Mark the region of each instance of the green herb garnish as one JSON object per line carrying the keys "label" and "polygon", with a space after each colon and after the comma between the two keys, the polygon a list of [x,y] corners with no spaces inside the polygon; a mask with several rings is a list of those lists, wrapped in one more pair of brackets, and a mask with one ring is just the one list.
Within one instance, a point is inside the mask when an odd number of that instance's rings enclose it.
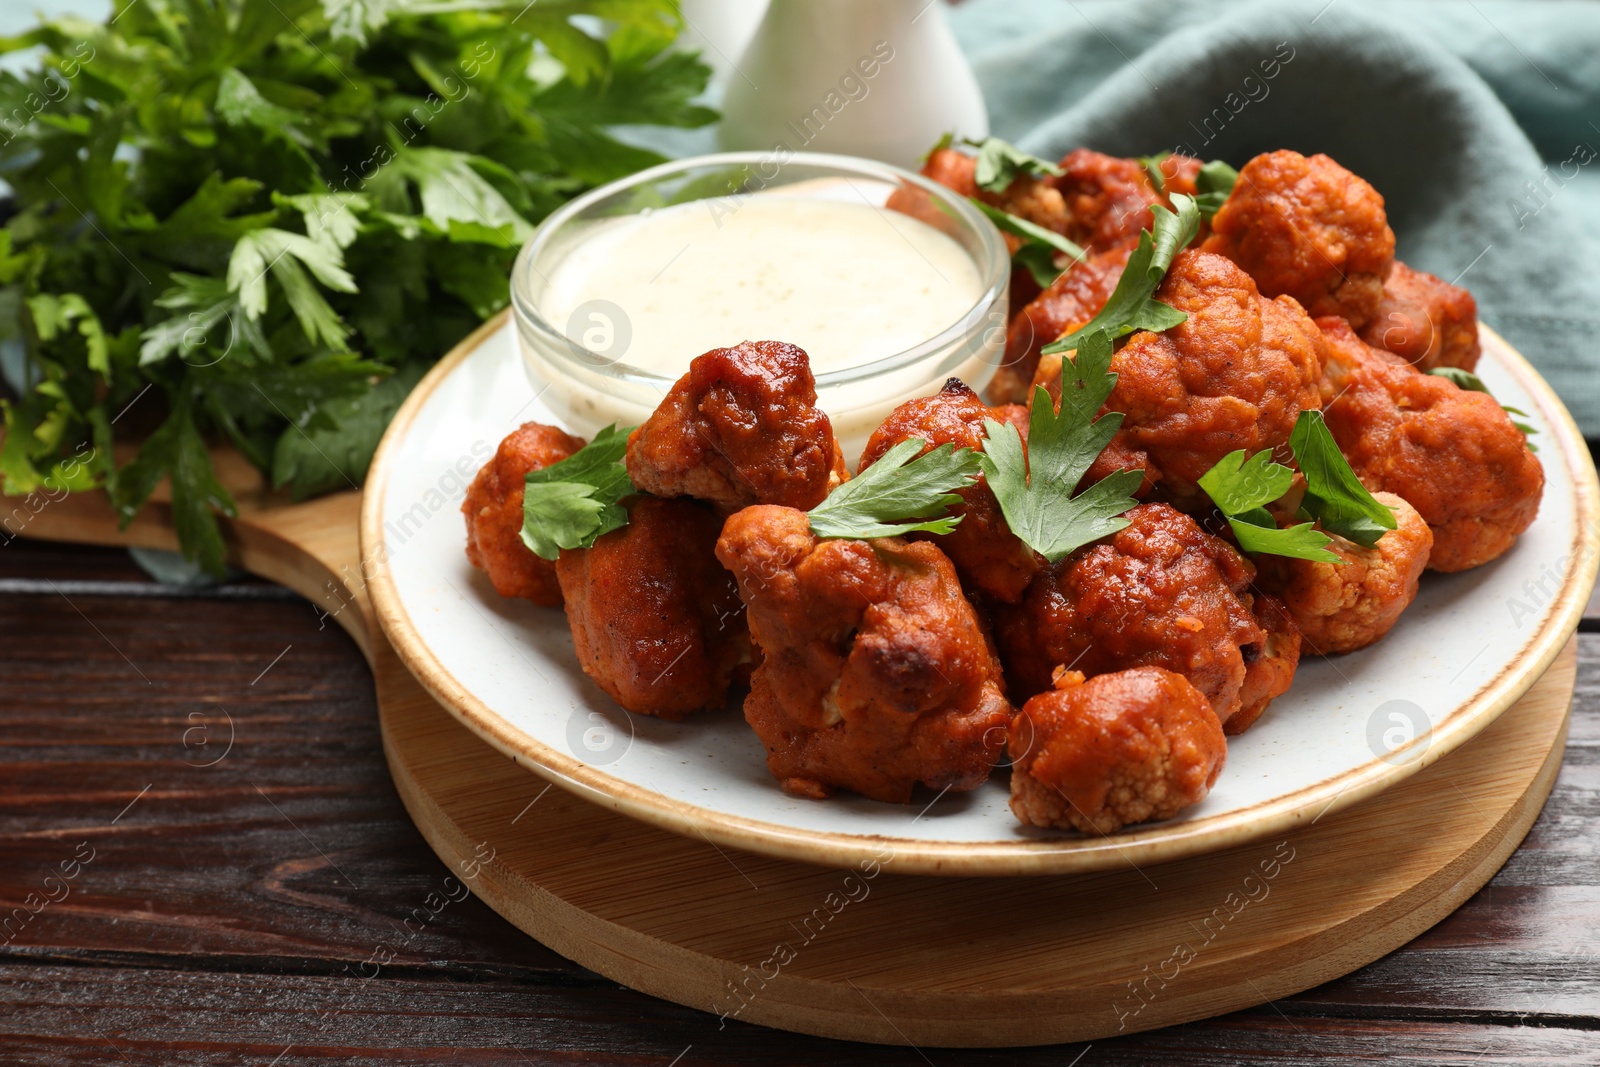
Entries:
{"label": "green herb garnish", "polygon": [[589,444],[564,460],[527,474],[524,492],[524,522],[520,537],[528,548],[543,559],[556,560],[561,549],[590,548],[599,536],[628,524],[628,512],[619,502],[635,491],[623,462],[631,427],[619,429],[614,424],[601,430]]}
{"label": "green herb garnish", "polygon": [[1245,551],[1256,554],[1263,553],[1322,562],[1341,563],[1346,562],[1326,548],[1332,539],[1309,521],[1280,529],[1265,505],[1282,497],[1290,488],[1295,473],[1291,468],[1272,462],[1270,450],[1263,450],[1247,458],[1243,449],[1227,454],[1199,479],[1199,484],[1229,523],[1240,545]]}
{"label": "green herb garnish", "polygon": [[1198,232],[1199,215],[1193,198],[1175,193],[1171,198],[1175,210],[1170,211],[1159,205],[1153,205],[1153,230],[1142,231],[1138,243],[1106,305],[1082,328],[1045,346],[1041,353],[1050,354],[1070,351],[1091,334],[1103,333],[1112,340],[1137,330],[1162,331],[1186,321],[1186,314],[1154,299],[1153,294],[1168,270],[1175,255],[1190,243]]}
{"label": "green herb garnish", "polygon": [[1137,157],[1137,161],[1143,166],[1156,192],[1160,194],[1165,193],[1165,176],[1161,165],[1174,154],[1169,151],[1163,151],[1150,156]]}
{"label": "green herb garnish", "polygon": [[916,532],[948,534],[962,519],[948,514],[948,508],[962,500],[955,492],[975,483],[980,473],[979,459],[972,449],[957,449],[948,442],[918,457],[928,442],[918,438],[910,438],[895,445],[855,477],[835,488],[823,502],[808,512],[811,531],[819,538],[865,539],[898,536]]}
{"label": "green herb garnish", "polygon": [[1427,372],[1431,375],[1445,378],[1461,389],[1489,394],[1486,384],[1474,373],[1468,370],[1451,366],[1442,366],[1431,369]]}
{"label": "green herb garnish", "polygon": [[1026,449],[1015,426],[987,419],[985,450],[979,461],[1013,534],[1054,564],[1078,547],[1126,528],[1128,521],[1121,515],[1138,503],[1131,495],[1142,482],[1141,470],[1113,472],[1075,496],[1074,489],[1120,427],[1124,415],[1114,412],[1095,417],[1116,385],[1117,375],[1109,371],[1113,348],[1108,336],[1098,333],[1083,339],[1074,359],[1062,359],[1062,399],[1058,410],[1043,387],[1036,387]]}
{"label": "green herb garnish", "polygon": [[954,132],[946,131],[920,158],[921,163],[926,164],[934,154],[949,148],[954,143]]}
{"label": "green herb garnish", "polygon": [[1196,183],[1198,209],[1202,218],[1210,221],[1230,195],[1238,177],[1238,171],[1224,161],[1214,160],[1203,165],[1197,174]]}
{"label": "green herb garnish", "polygon": [[[232,507],[218,487],[207,447],[226,440],[297,497],[358,484],[398,398],[383,382],[408,382],[508,300],[507,277],[523,238],[551,209],[585,189],[663,160],[609,132],[626,125],[702,126],[716,114],[693,103],[710,73],[693,55],[670,49],[683,22],[672,0],[114,0],[104,22],[57,16],[0,43],[0,52],[32,51],[33,73],[0,72],[0,164],[14,208],[0,231],[0,343],[24,358],[6,367],[18,400],[5,404],[6,444],[0,451],[0,489],[21,495],[50,484],[106,488],[125,520],[168,478],[181,548],[215,572],[226,554],[216,515]],[[113,461],[113,445],[142,444],[133,466]]]}
{"label": "green herb garnish", "polygon": [[1024,152],[1000,138],[990,137],[982,141],[967,140],[965,143],[978,149],[975,177],[976,184],[986,192],[1003,193],[1019,175],[1039,177],[1060,176],[1063,172],[1059,167],[1040,158]]}
{"label": "green herb garnish", "polygon": [[1227,518],[1243,550],[1331,563],[1347,562],[1327,549],[1332,533],[1368,548],[1398,524],[1391,509],[1381,503],[1360,483],[1328,430],[1320,411],[1302,411],[1288,441],[1307,484],[1298,515],[1308,521],[1280,529],[1265,505],[1281,498],[1290,488],[1295,471],[1272,461],[1268,449],[1247,458],[1243,449],[1225,455],[1198,482],[1220,512]]}
{"label": "green herb garnish", "polygon": [[1063,255],[1075,262],[1083,262],[1088,256],[1080,246],[1055,232],[987,204],[976,198],[970,198],[970,202],[992,221],[1002,231],[1021,238],[1024,242],[1012,256],[1013,264],[1028,269],[1040,287],[1048,287],[1063,271],[1055,262],[1057,254]]}
{"label": "green herb garnish", "polygon": [[1396,528],[1397,521],[1392,510],[1380,502],[1362,485],[1338,447],[1320,411],[1310,410],[1300,412],[1289,443],[1306,481],[1306,491],[1301,507],[1327,531],[1366,547],[1374,545],[1385,532]]}
{"label": "green herb garnish", "polygon": [[[1485,383],[1473,372],[1457,367],[1444,366],[1434,368],[1427,373],[1436,376],[1446,378],[1463,390],[1479,392],[1492,396]],[[1528,419],[1527,413],[1512,406],[1501,404],[1503,410],[1515,417],[1511,420],[1514,426],[1522,432],[1525,438],[1538,433],[1538,429],[1520,419]],[[1525,443],[1529,450],[1536,453],[1538,449],[1530,440]]]}

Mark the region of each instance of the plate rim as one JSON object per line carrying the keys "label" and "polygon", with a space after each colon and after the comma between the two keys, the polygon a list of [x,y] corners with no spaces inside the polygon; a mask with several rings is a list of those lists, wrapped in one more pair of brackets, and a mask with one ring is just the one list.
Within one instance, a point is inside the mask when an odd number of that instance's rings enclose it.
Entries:
{"label": "plate rim", "polygon": [[412,624],[394,583],[383,542],[382,516],[391,458],[434,392],[466,359],[510,322],[509,308],[483,323],[443,357],[415,387],[392,419],[371,462],[361,503],[360,546],[368,593],[379,625],[402,663],[437,703],[496,750],[544,778],[594,803],[672,832],[745,851],[824,866],[850,867],[892,856],[897,869],[909,874],[1001,877],[1076,873],[1165,862],[1225,849],[1283,831],[1353,805],[1410,777],[1471,739],[1513,705],[1548,668],[1579,624],[1600,566],[1600,482],[1583,436],[1559,397],[1527,360],[1495,331],[1480,323],[1483,345],[1535,400],[1574,475],[1571,486],[1577,527],[1568,576],[1547,619],[1509,664],[1459,706],[1447,725],[1412,740],[1428,744],[1416,758],[1394,762],[1378,758],[1341,775],[1248,807],[1198,820],[1125,830],[1098,838],[1068,837],[986,842],[938,842],[887,835],[801,829],[677,801],[550,747],[511,725],[446,670]]}

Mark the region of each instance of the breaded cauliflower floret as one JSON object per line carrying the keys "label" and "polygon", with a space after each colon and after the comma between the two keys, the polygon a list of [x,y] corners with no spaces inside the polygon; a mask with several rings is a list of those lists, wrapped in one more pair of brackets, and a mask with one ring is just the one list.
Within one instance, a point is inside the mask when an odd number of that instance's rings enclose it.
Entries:
{"label": "breaded cauliflower floret", "polygon": [[1474,370],[1481,352],[1476,314],[1476,302],[1469,291],[1396,261],[1373,318],[1360,330],[1360,336],[1370,345],[1392,352],[1422,372],[1445,366]]}
{"label": "breaded cauliflower floret", "polygon": [[[1318,387],[1323,342],[1315,324],[1291,298],[1262,298],[1248,275],[1221,256],[1190,250],[1178,253],[1155,297],[1188,315],[1184,322],[1162,333],[1135,332],[1116,353],[1110,366],[1119,378],[1103,410],[1125,413],[1122,424],[1111,444],[1088,471],[1088,479],[1096,480],[1119,469],[1143,469],[1146,478],[1139,492],[1192,510],[1209,506],[1197,482],[1223,456],[1235,450],[1278,449],[1286,444],[1301,411],[1320,406]],[[1058,402],[1061,378],[1060,356],[1042,358],[1036,379]]]}
{"label": "breaded cauliflower floret", "polygon": [[[921,171],[924,176],[945,186],[962,196],[975,197],[1008,213],[1058,233],[1066,234],[1072,222],[1054,178],[1020,174],[1001,192],[979,189],[976,180],[977,157],[953,148],[944,148],[931,152]],[[896,210],[904,210],[893,195],[886,206]]]}
{"label": "breaded cauliflower floret", "polygon": [[493,458],[478,471],[460,508],[467,521],[467,558],[473,566],[485,571],[500,596],[527,599],[544,606],[555,607],[563,602],[553,562],[542,559],[525,546],[520,537],[524,521],[523,504],[526,475],[567,458],[585,445],[583,440],[551,426],[528,421],[501,441]]}
{"label": "breaded cauliflower floret", "polygon": [[977,196],[980,192],[976,182],[976,156],[947,147],[930,152],[921,170],[924,176],[949,188],[963,196]]}
{"label": "breaded cauliflower floret", "polygon": [[1163,181],[1163,197],[1169,207],[1172,194],[1197,195],[1197,180],[1203,164],[1200,159],[1179,154],[1165,156],[1158,165]]}
{"label": "breaded cauliflower floret", "polygon": [[1205,797],[1223,769],[1227,748],[1222,726],[1206,698],[1181,675],[1156,667],[1137,667],[1088,679],[1078,672],[1062,672],[1055,690],[1032,697],[1011,721],[1008,744],[1013,763],[1010,808],[1022,824],[1108,834],[1128,824],[1169,818]]}
{"label": "breaded cauliflower floret", "polygon": [[1270,591],[1283,601],[1299,628],[1307,650],[1321,655],[1349,652],[1371,645],[1384,636],[1414,599],[1433,544],[1433,535],[1419,514],[1405,500],[1391,493],[1379,492],[1374,496],[1394,511],[1398,528],[1385,533],[1373,547],[1365,547],[1335,535],[1327,548],[1346,562],[1337,564],[1269,555],[1257,556],[1258,587]]}
{"label": "breaded cauliflower floret", "polygon": [[1272,699],[1288,688],[1298,661],[1299,640],[1292,621],[1270,597],[1250,594],[1255,568],[1232,545],[1206,532],[1192,518],[1164,504],[1143,504],[1126,513],[1130,526],[1111,537],[1078,550],[1038,576],[1018,605],[994,605],[995,640],[1003,655],[1014,700],[1046,691],[1058,666],[1096,676],[1138,666],[1158,666],[1181,673],[1204,694],[1231,734],[1254,720]]}
{"label": "breaded cauliflower floret", "polygon": [[1201,247],[1233,260],[1254,278],[1263,295],[1292,295],[1312,316],[1341,315],[1358,328],[1372,319],[1394,260],[1395,240],[1387,221],[1383,198],[1371,185],[1323,154],[1306,157],[1287,149],[1256,156],[1241,169],[1231,194],[1212,220],[1212,234]]}
{"label": "breaded cauliflower floret", "polygon": [[636,488],[660,497],[691,496],[712,504],[726,513],[757,503],[779,504],[806,510],[818,505],[831,489],[848,477],[828,416],[819,409],[808,355],[795,345],[762,340],[708,352],[694,359],[648,420],[629,437],[625,465]]}
{"label": "breaded cauliflower floret", "polygon": [[1140,232],[1153,227],[1152,205],[1164,202],[1164,198],[1157,192],[1144,165],[1137,159],[1116,157],[1079,147],[1063,157],[1059,165],[1064,174],[1053,180],[1063,199],[1071,222],[1064,232],[1067,237],[1085,247],[1106,250],[1137,242]]}
{"label": "breaded cauliflower floret", "polygon": [[590,549],[563,550],[556,565],[577,657],[585,673],[626,710],[675,721],[694,711],[723,707],[729,687],[749,670],[752,653],[743,607],[730,575],[716,561],[714,550],[721,523],[709,508],[692,500],[640,497],[631,502],[629,524],[599,537]]}
{"label": "breaded cauliflower floret", "polygon": [[[958,492],[964,500],[951,508],[951,514],[962,516],[959,525],[948,534],[937,537],[935,542],[949,557],[966,587],[1003,601],[1016,602],[1038,569],[1042,560],[1012,533],[991,490],[981,476],[978,483]],[[1000,416],[984,405],[970,388],[954,377],[934,396],[910,400],[893,411],[870,437],[857,470],[865,470],[893,446],[914,437],[928,442],[927,452],[943,443],[982,452],[986,419]],[[912,535],[913,540],[926,540],[931,535]]]}
{"label": "breaded cauliflower floret", "polygon": [[1290,688],[1300,659],[1302,639],[1298,627],[1286,607],[1276,597],[1257,591],[1248,595],[1252,616],[1264,635],[1260,647],[1250,646],[1241,650],[1246,664],[1245,676],[1239,691],[1239,711],[1228,718],[1223,727],[1228,735],[1240,734],[1253,725],[1273,700]]}
{"label": "breaded cauliflower floret", "polygon": [[1002,749],[1011,709],[1003,694],[1000,667],[980,621],[961,591],[953,566],[936,545],[893,538],[819,540],[811,533],[805,512],[761,505],[730,516],[717,543],[717,557],[735,575],[762,660],[752,678],[744,715],[767,749],[769,770],[789,793],[818,799],[841,787],[880,801],[907,803],[916,784],[957,791],[974,789],[985,780]]}
{"label": "breaded cauliflower floret", "polygon": [[1358,478],[1372,491],[1390,491],[1407,501],[1429,526],[1435,538],[1427,566],[1442,572],[1462,571],[1492,560],[1505,552],[1536,517],[1544,485],[1543,468],[1510,417],[1489,394],[1461,389],[1443,377],[1418,372],[1393,355],[1363,343],[1342,319],[1331,317],[1318,320],[1328,343],[1322,386],[1327,425]]}

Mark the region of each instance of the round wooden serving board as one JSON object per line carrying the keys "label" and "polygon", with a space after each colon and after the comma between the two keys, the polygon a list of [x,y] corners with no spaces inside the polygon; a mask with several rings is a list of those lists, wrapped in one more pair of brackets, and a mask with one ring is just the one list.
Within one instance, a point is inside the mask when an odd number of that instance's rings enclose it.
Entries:
{"label": "round wooden serving board", "polygon": [[[447,865],[474,877],[477,893],[514,925],[574,961],[635,989],[730,1018],[837,1038],[923,1046],[1008,1046],[1084,1040],[1208,1017],[1282,997],[1345,974],[1394,950],[1446,916],[1493,876],[1524,837],[1550,792],[1563,752],[1577,657],[1572,643],[1520,702],[1462,748],[1381,795],[1276,838],[1165,865],[1062,877],[965,879],[896,875],[892,853],[852,870],[833,870],[732,851],[633,821],[558,789],[496,752],[435,703],[409,674],[377,629],[366,600],[356,529],[360,497],[347,493],[296,506],[240,480],[241,517],[227,525],[236,561],[321,603],[355,637],[373,666],[386,751],[398,791],[423,834]],[[82,495],[50,504],[29,522],[27,536],[66,541],[174,547],[163,507],[156,505],[123,534],[98,496]]]}

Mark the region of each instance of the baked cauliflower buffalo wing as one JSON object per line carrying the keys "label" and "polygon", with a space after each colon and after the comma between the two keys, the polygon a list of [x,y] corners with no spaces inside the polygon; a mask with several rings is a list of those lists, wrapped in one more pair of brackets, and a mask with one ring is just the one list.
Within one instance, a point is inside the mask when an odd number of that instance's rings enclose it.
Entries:
{"label": "baked cauliflower buffalo wing", "polygon": [[528,421],[501,441],[492,459],[480,469],[468,489],[461,508],[467,522],[467,558],[472,565],[486,572],[497,593],[505,597],[527,599],[541,605],[553,607],[563,603],[553,563],[536,556],[521,540],[525,478],[529,472],[553,465],[581,449],[586,442],[551,426]]}
{"label": "baked cauliflower buffalo wing", "polygon": [[[965,587],[1000,600],[1016,601],[1039,567],[1039,557],[1010,531],[994,494],[982,479],[976,484],[959,492],[963,502],[951,508],[951,514],[963,516],[953,531],[935,541],[954,565]],[[1003,419],[1007,413],[990,410],[960,379],[950,379],[939,394],[906,402],[890,414],[870,438],[858,467],[863,471],[895,445],[912,437],[928,442],[927,452],[942,444],[982,451],[986,418]],[[912,535],[913,539],[926,539],[926,535]]]}
{"label": "baked cauliflower buffalo wing", "polygon": [[818,505],[832,488],[848,476],[827,415],[819,409],[808,355],[800,348],[783,342],[761,341],[710,351],[694,359],[648,420],[630,436],[626,454],[627,472],[637,489],[660,497],[691,496],[713,505],[726,514],[755,503],[779,504],[804,510]]}
{"label": "baked cauliflower buffalo wing", "polygon": [[975,197],[1006,212],[1058,233],[1065,235],[1071,223],[1066,204],[1053,178],[1019,174],[1002,193],[979,189],[976,180],[976,157],[952,148],[944,148],[931,152],[922,169],[923,175],[951,189],[962,196]]}
{"label": "baked cauliflower buffalo wing", "polygon": [[1345,653],[1371,645],[1384,636],[1414,599],[1433,544],[1433,534],[1414,508],[1393,493],[1376,493],[1376,498],[1394,512],[1398,528],[1385,533],[1374,546],[1365,547],[1335,535],[1327,548],[1344,562],[1338,564],[1265,554],[1257,557],[1258,577],[1255,585],[1280,599],[1302,634],[1304,649],[1319,654]]}
{"label": "baked cauliflower buffalo wing", "polygon": [[[1286,444],[1301,410],[1318,408],[1323,341],[1316,325],[1292,298],[1264,299],[1249,276],[1224,257],[1189,249],[1176,256],[1155,297],[1187,314],[1188,320],[1162,333],[1135,332],[1116,353],[1110,366],[1119,379],[1103,410],[1124,413],[1123,425],[1087,474],[1091,482],[1120,469],[1143,469],[1146,478],[1139,492],[1191,509],[1209,506],[1197,482],[1220,458],[1235,450],[1277,449]],[[1036,378],[1059,403],[1061,375],[1060,355],[1042,358]]]}
{"label": "baked cauliflower buffalo wing", "polygon": [[744,714],[768,751],[768,767],[787,792],[818,799],[841,787],[880,801],[907,803],[918,782],[936,789],[969,790],[983,783],[1001,751],[1011,710],[1003,694],[1000,665],[947,557],[934,544],[890,538],[869,541],[816,539],[803,511],[758,505],[729,517],[717,545],[717,556],[737,579],[761,661],[752,678]]}
{"label": "baked cauliflower buffalo wing", "polygon": [[716,561],[715,546],[722,522],[709,508],[692,500],[637,497],[631,502],[629,524],[599,537],[591,548],[562,551],[556,566],[577,657],[585,673],[626,710],[676,721],[697,710],[724,707],[730,685],[748,671],[752,656],[744,610],[731,577]]}
{"label": "baked cauliflower buffalo wing", "polygon": [[1340,315],[1358,329],[1374,317],[1393,263],[1395,240],[1387,221],[1383,198],[1372,186],[1325,155],[1303,156],[1287,149],[1256,156],[1243,167],[1229,197],[1211,221],[1212,231],[1202,249],[1229,257],[1253,277],[1263,295],[1291,295],[1313,316]]}
{"label": "baked cauliflower buffalo wing", "polygon": [[[1171,204],[1164,195],[1157,191],[1144,164],[1136,159],[1116,157],[1079,147],[1065,156],[1058,165],[1064,174],[1052,180],[1061,193],[1070,221],[1064,234],[1084,247],[1105,250],[1136,243],[1141,231],[1153,227],[1152,204]],[[1164,161],[1163,173],[1171,173],[1177,180],[1169,190],[1192,193],[1194,177],[1200,161],[1174,155]]]}
{"label": "baked cauliflower buffalo wing", "polygon": [[1322,385],[1327,425],[1358,478],[1371,490],[1391,492],[1406,500],[1429,526],[1434,537],[1428,567],[1445,572],[1461,571],[1495,559],[1508,549],[1536,517],[1545,480],[1542,466],[1507,413],[1486,393],[1464,390],[1443,377],[1420,373],[1395,355],[1366,345],[1341,318],[1318,319],[1328,343]]}
{"label": "baked cauliflower buffalo wing", "polygon": [[1018,605],[996,605],[993,614],[997,643],[1002,650],[1013,700],[1048,691],[1056,669],[1062,667],[1093,676],[1140,666],[1161,667],[1184,675],[1207,699],[1229,734],[1241,732],[1290,684],[1299,658],[1300,636],[1291,618],[1272,597],[1249,592],[1256,569],[1233,546],[1203,530],[1192,518],[1163,503],[1143,504],[1126,513],[1130,526],[1111,537],[1078,550],[1038,576]]}
{"label": "baked cauliflower buffalo wing", "polygon": [[1206,698],[1182,675],[1157,667],[1136,667],[1087,679],[1079,671],[1062,672],[1053,690],[1032,697],[1012,719],[1007,746],[1013,762],[1010,807],[1022,824],[1106,834],[1133,823],[1170,818],[1205,797],[1223,769],[1227,749],[1223,728]]}
{"label": "baked cauliflower buffalo wing", "polygon": [[1003,364],[996,371],[987,389],[988,397],[996,403],[1026,403],[1040,360],[1040,350],[1060,336],[1088,323],[1106,304],[1120,279],[1133,245],[1126,244],[1116,249],[1093,253],[1083,262],[1069,265],[1050,285],[1012,317],[1008,326]]}
{"label": "baked cauliflower buffalo wing", "polygon": [[1360,331],[1360,337],[1372,346],[1388,350],[1423,372],[1444,366],[1473,370],[1481,354],[1474,297],[1465,289],[1396,261],[1372,319]]}

